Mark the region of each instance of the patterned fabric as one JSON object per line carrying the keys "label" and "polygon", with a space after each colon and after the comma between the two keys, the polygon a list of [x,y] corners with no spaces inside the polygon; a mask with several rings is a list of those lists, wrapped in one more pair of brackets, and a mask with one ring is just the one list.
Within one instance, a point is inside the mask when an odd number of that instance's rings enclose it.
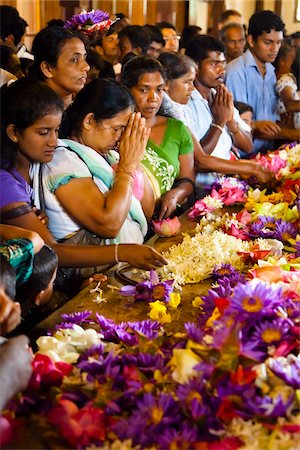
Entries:
{"label": "patterned fabric", "polygon": [[[118,156],[116,152],[110,152],[106,157],[106,159],[94,150],[86,146],[71,140],[65,139],[59,141],[59,146],[56,150],[53,158],[51,162],[44,165],[43,172],[43,186],[45,195],[46,211],[49,221],[48,225],[49,229],[56,239],[64,239],[80,230],[80,225],[72,219],[62,207],[56,198],[55,193],[56,189],[60,186],[68,183],[71,179],[80,178],[93,177],[93,181],[104,195],[111,189],[114,181],[114,172],[111,166],[118,161]],[[129,213],[116,239],[106,239],[104,243],[109,244],[118,242],[123,243],[142,243],[148,227],[140,202],[133,195]]]}
{"label": "patterned fabric", "polygon": [[193,152],[193,144],[191,136],[185,125],[179,120],[168,118],[167,121],[165,133],[160,146],[151,140],[148,141],[144,158],[143,157],[142,164],[152,185],[156,198],[160,198],[162,194],[163,194],[171,189],[175,180],[179,176],[180,168],[179,156]]}
{"label": "patterned fabric", "polygon": [[22,284],[26,282],[30,277],[32,273],[33,265],[34,254],[34,250],[32,241],[26,238],[19,238],[5,241],[0,243],[0,251],[3,256],[8,260],[11,265],[15,270],[16,274],[16,280],[18,284]]}
{"label": "patterned fabric", "polygon": [[[281,96],[282,91],[287,87],[289,87],[291,91],[294,100],[300,100],[300,95],[297,89],[297,85],[295,77],[292,73],[286,73],[281,76],[277,81],[276,88],[278,95],[278,101],[277,106],[279,114],[286,114],[287,112],[286,108],[282,99]],[[300,111],[293,113],[293,124],[295,129],[300,129]]]}

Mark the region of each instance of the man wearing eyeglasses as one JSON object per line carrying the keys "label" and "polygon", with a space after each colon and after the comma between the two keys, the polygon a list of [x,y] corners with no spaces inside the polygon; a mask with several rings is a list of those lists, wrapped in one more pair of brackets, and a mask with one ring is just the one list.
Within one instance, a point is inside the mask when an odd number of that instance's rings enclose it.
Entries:
{"label": "man wearing eyeglasses", "polygon": [[175,26],[168,22],[158,22],[160,23],[156,23],[156,25],[160,30],[163,36],[165,43],[165,45],[162,50],[164,52],[178,52],[179,48],[179,43],[180,37],[177,32]]}
{"label": "man wearing eyeglasses", "polygon": [[225,51],[226,61],[228,63],[234,59],[242,55],[245,47],[246,41],[245,33],[244,29],[242,25],[237,23],[229,23],[222,28],[220,32],[220,40],[224,43],[225,47]]}

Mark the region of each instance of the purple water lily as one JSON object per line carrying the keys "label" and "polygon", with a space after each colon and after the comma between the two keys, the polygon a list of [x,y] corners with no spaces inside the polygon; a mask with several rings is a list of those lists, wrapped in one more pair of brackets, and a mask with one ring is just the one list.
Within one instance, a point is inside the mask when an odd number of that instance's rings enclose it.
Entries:
{"label": "purple water lily", "polygon": [[188,338],[194,341],[194,342],[201,343],[204,335],[204,331],[198,327],[195,323],[191,322],[186,322],[184,325],[185,329],[187,333]]}
{"label": "purple water lily", "polygon": [[240,321],[251,315],[255,315],[260,316],[264,313],[266,313],[282,303],[281,292],[281,288],[271,286],[264,282],[260,281],[256,282],[251,281],[244,284],[240,283],[235,287],[233,295],[231,298],[231,302],[230,309],[239,313]]}
{"label": "purple water lily", "polygon": [[290,321],[285,319],[278,318],[273,320],[267,320],[260,322],[255,325],[255,330],[251,336],[251,340],[256,342],[257,346],[264,345],[270,345],[278,343],[282,341],[286,337],[290,330],[291,325]]}
{"label": "purple water lily", "polygon": [[158,300],[160,301],[169,302],[170,297],[170,293],[173,292],[173,284],[174,280],[169,280],[160,282],[157,274],[154,270],[150,270],[150,280],[141,282],[134,286],[125,286],[120,289],[120,293],[126,296],[133,296],[137,300],[154,301]]}
{"label": "purple water lily", "polygon": [[294,394],[292,394],[285,403],[283,399],[280,394],[273,398],[266,395],[262,397],[257,396],[247,397],[244,398],[245,404],[245,410],[248,411],[254,415],[259,417],[263,419],[274,419],[279,417],[283,417],[286,415],[289,408],[292,404],[294,400]]}
{"label": "purple water lily", "polygon": [[162,330],[161,324],[157,321],[153,321],[148,319],[149,320],[144,320],[140,322],[128,322],[128,327],[132,329],[134,331],[150,340],[156,339]]}
{"label": "purple water lily", "polygon": [[192,444],[197,441],[198,437],[198,431],[197,427],[192,425],[189,423],[181,424],[179,430],[173,428],[164,430],[161,435],[158,436],[157,443],[159,444],[159,448],[164,449],[173,449],[188,450],[192,448]]}
{"label": "purple water lily", "polygon": [[93,312],[89,310],[85,310],[81,312],[76,312],[68,314],[61,314],[61,316],[64,320],[66,322],[77,324],[79,324],[85,322],[92,322],[89,320],[87,320],[88,318],[92,313]]}
{"label": "purple water lily", "polygon": [[73,15],[70,20],[65,21],[64,28],[75,30],[85,28],[105,21],[109,19],[109,15],[107,12],[100,10],[93,10],[88,12],[84,11],[79,14]]}
{"label": "purple water lily", "polygon": [[298,226],[290,222],[285,221],[280,219],[276,223],[276,228],[274,231],[274,238],[279,240],[285,243],[289,243],[289,239],[293,239],[296,238],[298,231]]}
{"label": "purple water lily", "polygon": [[290,354],[287,358],[281,357],[274,359],[268,359],[268,365],[275,375],[286,382],[290,386],[295,389],[300,389],[300,359]]}

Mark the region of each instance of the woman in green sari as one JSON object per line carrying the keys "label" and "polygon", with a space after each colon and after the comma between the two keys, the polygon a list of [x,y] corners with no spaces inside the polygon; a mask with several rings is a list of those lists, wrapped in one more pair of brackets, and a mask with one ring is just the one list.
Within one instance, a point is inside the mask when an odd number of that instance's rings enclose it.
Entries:
{"label": "woman in green sari", "polygon": [[129,88],[136,104],[136,108],[146,120],[146,126],[151,128],[150,134],[142,164],[145,171],[152,185],[157,201],[157,215],[159,220],[166,218],[175,212],[179,205],[185,203],[194,190],[194,159],[192,138],[188,130],[181,121],[165,117],[158,114],[163,98],[165,82],[165,75],[163,67],[158,61],[150,57],[141,56],[132,59],[123,67],[122,80],[123,84]]}

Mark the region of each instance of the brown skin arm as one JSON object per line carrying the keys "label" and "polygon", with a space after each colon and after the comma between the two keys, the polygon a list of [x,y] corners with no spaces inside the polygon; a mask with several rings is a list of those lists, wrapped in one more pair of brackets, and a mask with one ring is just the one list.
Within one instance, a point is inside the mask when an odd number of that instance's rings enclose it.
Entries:
{"label": "brown skin arm", "polygon": [[[42,224],[33,211],[20,217],[11,220],[7,223],[9,224],[35,231],[41,236],[45,243],[54,249],[58,256],[60,267],[92,267],[100,265],[113,264],[116,262],[115,257],[115,245],[101,246],[92,246],[60,244],[56,241],[45,225]],[[126,261],[138,268],[149,270],[155,267],[164,265],[167,261],[162,255],[152,248],[144,245],[132,244],[120,244],[118,247],[118,257],[119,261]],[[21,205],[21,203],[12,203],[1,210],[9,210]]]}
{"label": "brown skin arm", "polygon": [[287,86],[282,90],[280,95],[284,104],[286,108],[287,112],[299,112],[300,110],[300,100],[295,100],[293,97],[293,92],[291,87]]}
{"label": "brown skin arm", "polygon": [[[177,204],[182,204],[193,191],[193,187],[191,183],[187,182],[183,182],[176,187],[167,192],[161,197],[159,201],[159,205],[158,220],[169,217],[175,210],[176,212]],[[188,178],[193,181],[195,180],[194,165],[194,155],[192,151],[191,153],[179,156],[180,168],[179,175],[177,179],[184,178]]]}
{"label": "brown skin arm", "polygon": [[1,224],[0,225],[0,235],[2,239],[6,240],[22,238],[26,238],[32,241],[34,249],[34,253],[38,253],[44,245],[44,241],[43,240],[36,232],[32,231],[22,228],[9,225]]}
{"label": "brown skin arm", "polygon": [[226,160],[206,154],[203,150],[201,146],[193,134],[191,133],[194,145],[195,171],[198,172],[208,171],[212,171],[225,174],[238,174],[245,177],[254,176],[257,178],[258,182],[264,184],[268,182],[273,178],[273,174],[268,170],[259,164],[255,162],[246,160],[235,160],[237,161]]}
{"label": "brown skin arm", "polygon": [[105,238],[115,238],[118,234],[128,214],[130,207],[132,195],[132,178],[126,175],[116,182],[106,196],[101,193],[97,186],[91,178],[85,178],[73,179],[68,183],[59,187],[55,193],[58,200],[71,217],[83,228],[85,228],[94,233]]}

